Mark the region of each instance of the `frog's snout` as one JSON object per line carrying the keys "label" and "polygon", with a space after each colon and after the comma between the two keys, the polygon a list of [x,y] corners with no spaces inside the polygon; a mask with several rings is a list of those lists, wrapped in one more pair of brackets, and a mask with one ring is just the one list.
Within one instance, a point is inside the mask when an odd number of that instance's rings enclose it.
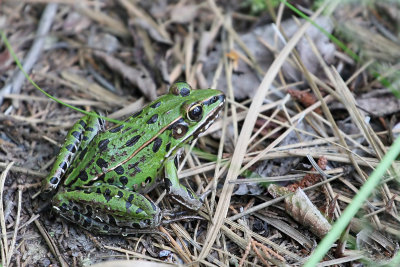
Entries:
{"label": "frog's snout", "polygon": [[222,94],[217,97],[219,97],[219,101],[223,103],[225,102],[225,96],[226,95]]}

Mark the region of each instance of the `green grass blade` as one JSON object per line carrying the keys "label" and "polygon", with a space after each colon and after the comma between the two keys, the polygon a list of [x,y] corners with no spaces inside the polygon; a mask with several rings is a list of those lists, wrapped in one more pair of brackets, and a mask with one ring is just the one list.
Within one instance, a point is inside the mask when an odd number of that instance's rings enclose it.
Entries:
{"label": "green grass blade", "polygon": [[341,216],[334,224],[331,230],[322,240],[312,254],[309,259],[304,266],[309,267],[315,266],[324,256],[347,226],[350,221],[361,207],[368,197],[376,187],[379,183],[381,178],[385,173],[392,163],[400,153],[400,136],[393,144],[387,153],[377,167],[372,173],[368,179],[360,189],[358,193],[344,211]]}

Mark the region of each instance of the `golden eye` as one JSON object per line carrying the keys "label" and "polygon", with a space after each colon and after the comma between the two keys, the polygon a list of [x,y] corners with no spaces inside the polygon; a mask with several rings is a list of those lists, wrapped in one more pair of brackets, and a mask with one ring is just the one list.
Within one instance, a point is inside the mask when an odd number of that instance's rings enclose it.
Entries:
{"label": "golden eye", "polygon": [[202,119],[203,112],[203,108],[201,104],[194,104],[188,111],[187,116],[189,120],[198,122],[199,121]]}

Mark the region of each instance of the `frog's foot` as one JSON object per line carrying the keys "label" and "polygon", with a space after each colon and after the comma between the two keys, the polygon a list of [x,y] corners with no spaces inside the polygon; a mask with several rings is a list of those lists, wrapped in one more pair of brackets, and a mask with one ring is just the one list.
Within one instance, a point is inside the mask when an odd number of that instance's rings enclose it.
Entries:
{"label": "frog's foot", "polygon": [[180,185],[180,188],[178,189],[174,187],[170,187],[167,191],[170,197],[175,201],[181,205],[191,210],[196,211],[200,209],[203,204],[202,200],[189,188],[184,187],[186,186]]}
{"label": "frog's foot", "polygon": [[176,218],[165,220],[167,219],[162,220],[162,224],[165,225],[175,222],[181,221],[184,220],[204,220],[206,219],[200,216],[192,215],[194,216],[188,215],[186,216],[179,216]]}
{"label": "frog's foot", "polygon": [[194,191],[186,187],[180,183],[177,174],[177,170],[173,159],[167,159],[165,163],[165,176],[164,181],[166,190],[168,195],[175,201],[181,205],[191,210],[196,211],[200,209],[203,203],[203,201],[198,197]]}
{"label": "frog's foot", "polygon": [[173,217],[182,216],[188,213],[188,211],[186,210],[179,210],[179,208],[177,207],[171,210],[163,210],[162,212],[162,216],[160,217],[166,217],[164,216]]}
{"label": "frog's foot", "polygon": [[193,211],[191,210],[186,209],[182,210],[181,208],[177,206],[177,207],[172,209],[166,210],[162,210],[161,213],[161,217],[163,218],[167,217],[174,218],[180,218],[185,216],[192,217],[193,217]]}
{"label": "frog's foot", "polygon": [[79,224],[84,228],[91,231],[106,234],[120,234],[138,232],[137,230],[157,227],[161,221],[161,211],[153,202],[139,193],[121,189],[115,186],[109,185],[100,185],[78,190],[63,191],[56,194],[52,201],[53,207],[59,215],[70,221]]}
{"label": "frog's foot", "polygon": [[[200,209],[204,202],[206,198],[211,192],[211,190],[206,191],[202,195],[198,196],[191,189],[187,188],[182,185],[179,186],[183,187],[178,191],[174,191],[175,188],[171,188],[171,189],[168,193],[170,197],[181,205],[187,208],[192,211],[196,211]],[[182,214],[182,215],[187,213],[187,209],[186,211],[182,211],[174,210],[176,211],[171,211],[169,216],[177,216],[178,214]],[[189,198],[185,197],[189,195]]]}
{"label": "frog's foot", "polygon": [[35,214],[39,214],[43,212],[44,211],[50,210],[51,206],[51,202],[50,201],[46,201],[46,202],[40,204],[39,207],[37,207],[34,211]]}
{"label": "frog's foot", "polygon": [[199,198],[200,199],[203,204],[206,198],[212,191],[211,190],[207,190],[207,191],[200,195]]}

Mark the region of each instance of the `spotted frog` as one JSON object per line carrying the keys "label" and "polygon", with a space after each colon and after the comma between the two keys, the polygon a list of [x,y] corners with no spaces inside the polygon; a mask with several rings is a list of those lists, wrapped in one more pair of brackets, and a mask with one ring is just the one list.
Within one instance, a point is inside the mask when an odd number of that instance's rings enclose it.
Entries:
{"label": "spotted frog", "polygon": [[170,88],[168,94],[162,96],[131,116],[121,124],[106,130],[103,120],[95,116],[86,115],[76,123],[69,132],[51,171],[42,184],[41,195],[45,198],[51,198],[51,206],[60,216],[93,232],[105,234],[127,234],[159,226],[163,220],[164,212],[154,202],[145,195],[159,185],[163,185],[169,197],[189,210],[196,211],[201,208],[204,196],[199,197],[190,189],[181,184],[178,179],[176,161],[178,152],[183,145],[194,140],[211,125],[222,108],[225,100],[224,94],[218,90],[210,89],[193,90],[186,82],[176,82]]}

